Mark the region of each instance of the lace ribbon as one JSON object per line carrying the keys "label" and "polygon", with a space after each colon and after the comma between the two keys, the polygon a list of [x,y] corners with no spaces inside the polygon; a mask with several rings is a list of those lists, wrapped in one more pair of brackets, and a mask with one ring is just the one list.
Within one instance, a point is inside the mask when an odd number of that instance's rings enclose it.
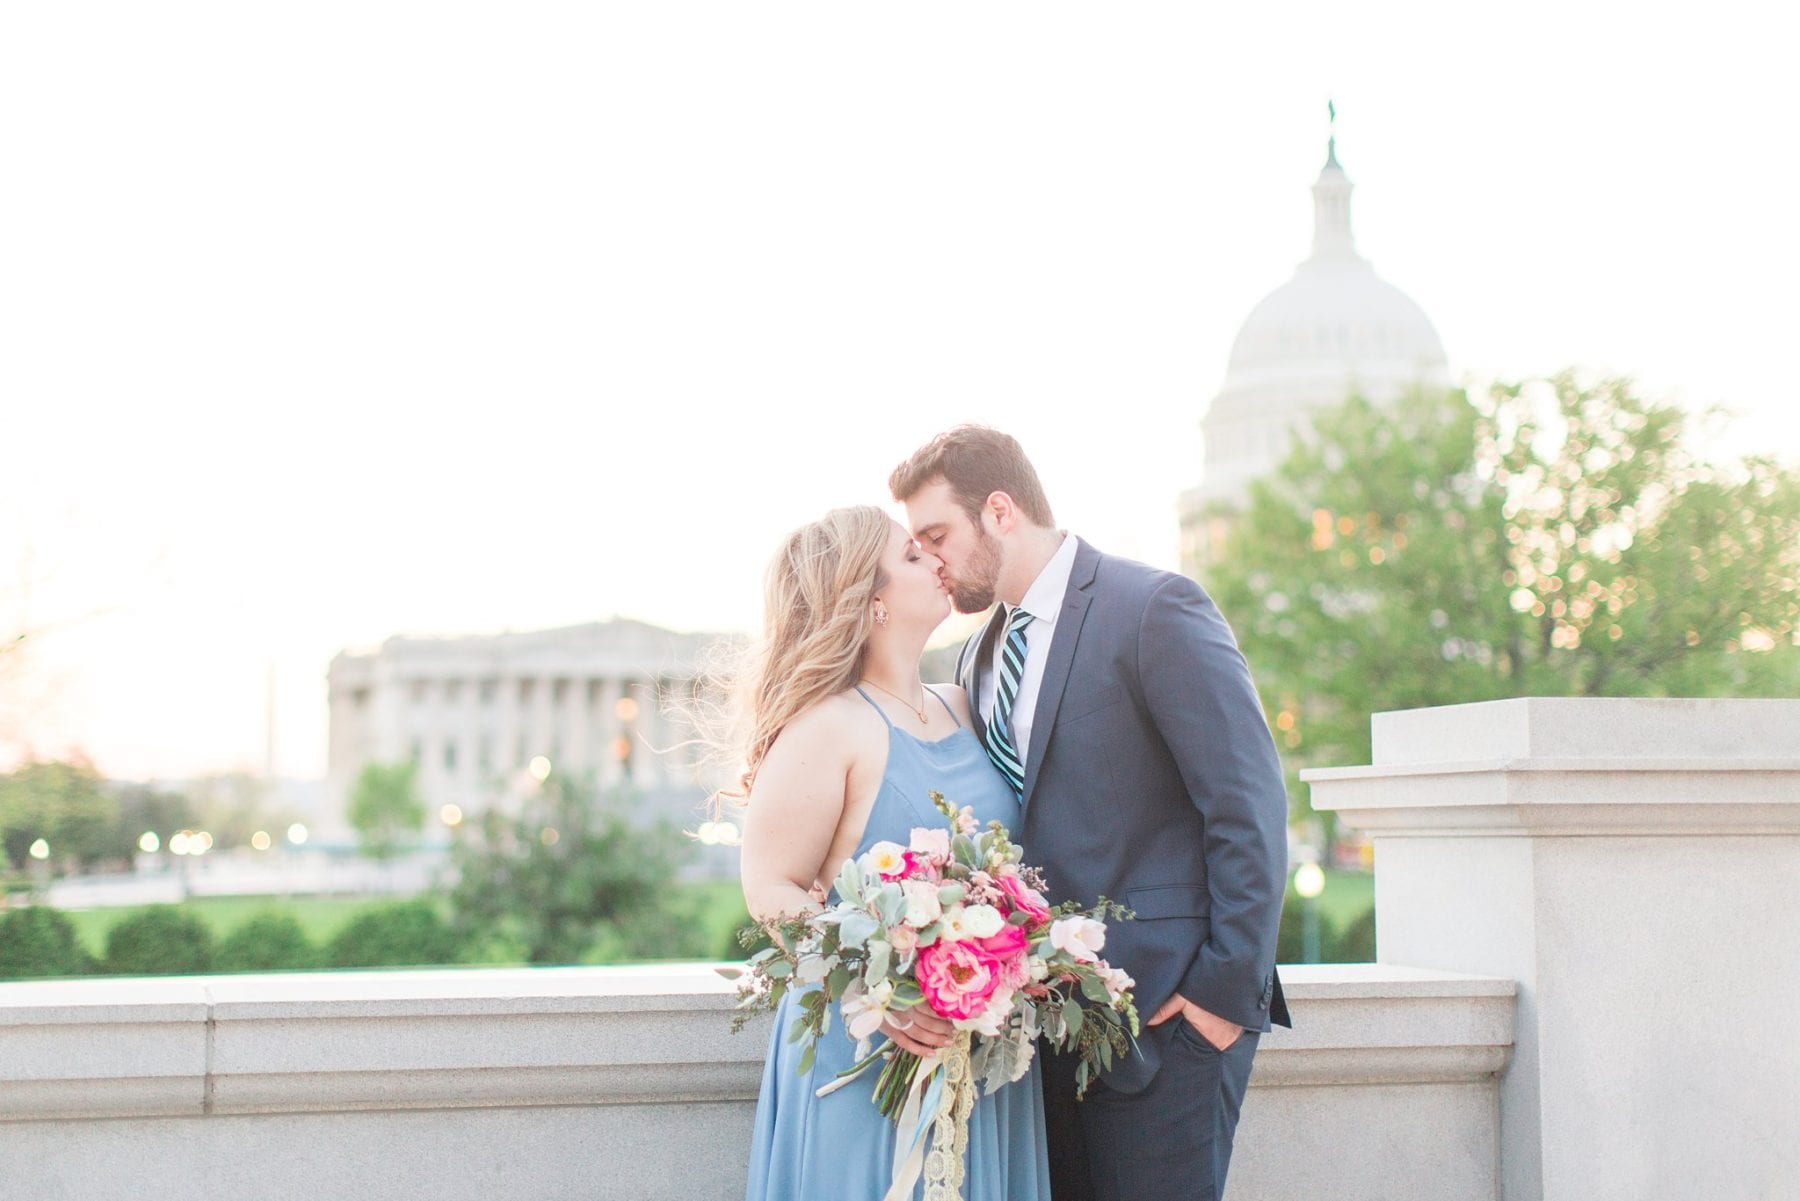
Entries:
{"label": "lace ribbon", "polygon": [[[907,1201],[923,1169],[925,1177],[924,1201],[960,1201],[965,1172],[969,1122],[976,1098],[970,1058],[971,1033],[963,1030],[944,1050],[937,1066],[923,1067],[898,1120],[893,1180],[884,1201]],[[929,1136],[930,1153],[924,1149]]]}

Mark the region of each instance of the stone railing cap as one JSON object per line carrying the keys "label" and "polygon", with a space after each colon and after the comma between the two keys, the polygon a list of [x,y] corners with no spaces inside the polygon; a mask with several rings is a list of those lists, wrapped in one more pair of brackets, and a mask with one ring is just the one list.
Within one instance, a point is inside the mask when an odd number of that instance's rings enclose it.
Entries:
{"label": "stone railing cap", "polygon": [[1375,766],[1478,761],[1522,762],[1534,759],[1668,759],[1675,749],[1683,759],[1719,762],[1792,756],[1800,727],[1800,699],[1735,699],[1527,697],[1374,714],[1372,721],[1372,762]]}

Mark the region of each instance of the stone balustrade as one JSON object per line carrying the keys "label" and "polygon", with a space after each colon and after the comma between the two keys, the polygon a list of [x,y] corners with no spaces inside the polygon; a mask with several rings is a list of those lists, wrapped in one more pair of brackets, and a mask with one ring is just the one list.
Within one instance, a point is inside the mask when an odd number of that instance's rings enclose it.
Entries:
{"label": "stone balustrade", "polygon": [[[735,1198],[741,1195],[754,1102],[769,1034],[766,1017],[738,1036],[730,1033],[731,988],[708,964],[597,968],[364,972],[0,984],[0,1195],[46,1201],[124,1201],[164,1195],[190,1201],[361,1199]],[[1241,1129],[1232,1191],[1246,1197],[1286,1196],[1307,1181],[1346,1201],[1396,1197],[1392,1176],[1401,1165],[1422,1184],[1418,1197],[1485,1197],[1493,1176],[1497,1082],[1512,1040],[1512,982],[1443,972],[1359,965],[1288,969],[1297,1028],[1264,1039]]]}
{"label": "stone balustrade", "polygon": [[[1307,773],[1315,803],[1369,832],[1375,842],[1378,964],[1283,968],[1295,1027],[1264,1036],[1240,1127],[1228,1195],[1241,1201],[1783,1201],[1800,1196],[1800,1031],[1786,1007],[1800,991],[1800,926],[1791,892],[1800,875],[1800,701],[1516,700],[1376,716],[1373,765]],[[246,1201],[735,1198],[741,1195],[756,1088],[769,1035],[766,1020],[730,1035],[731,988],[706,964],[621,968],[381,972],[0,984],[0,1197],[55,1201]]]}

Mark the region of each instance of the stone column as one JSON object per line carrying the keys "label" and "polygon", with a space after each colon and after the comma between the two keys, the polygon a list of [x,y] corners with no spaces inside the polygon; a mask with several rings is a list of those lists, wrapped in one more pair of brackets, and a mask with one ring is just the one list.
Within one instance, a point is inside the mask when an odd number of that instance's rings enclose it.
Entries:
{"label": "stone column", "polygon": [[589,697],[589,681],[585,675],[575,674],[568,679],[564,710],[560,715],[564,762],[556,765],[558,770],[578,777],[593,766],[593,756],[589,736],[592,724]]}
{"label": "stone column", "polygon": [[620,681],[612,678],[602,679],[598,699],[592,714],[596,775],[601,786],[609,790],[616,787],[621,777],[620,766],[614,750],[614,744],[621,728],[616,709],[623,693]]}
{"label": "stone column", "polygon": [[1502,1190],[1508,1201],[1639,1201],[1800,1196],[1800,1025],[1789,1005],[1800,992],[1800,701],[1530,698],[1382,714],[1373,719],[1373,766],[1306,771],[1314,805],[1371,834],[1375,844],[1378,959],[1383,963],[1504,977],[1519,983],[1515,1051],[1500,1092]]}

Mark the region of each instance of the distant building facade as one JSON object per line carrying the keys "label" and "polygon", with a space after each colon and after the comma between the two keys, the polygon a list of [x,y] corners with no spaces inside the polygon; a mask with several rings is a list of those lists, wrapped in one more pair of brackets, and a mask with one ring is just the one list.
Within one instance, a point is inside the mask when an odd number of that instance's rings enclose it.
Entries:
{"label": "distant building facade", "polygon": [[1336,157],[1333,137],[1325,164],[1313,186],[1315,225],[1312,252],[1289,280],[1254,306],[1233,343],[1224,382],[1203,419],[1204,467],[1201,484],[1180,497],[1181,561],[1185,572],[1198,575],[1218,554],[1230,520],[1220,512],[1244,508],[1252,481],[1271,473],[1285,459],[1295,434],[1310,431],[1313,415],[1356,394],[1378,403],[1390,401],[1415,388],[1448,388],[1450,379],[1446,354],[1434,326],[1418,304],[1376,274],[1370,262],[1357,253],[1351,229],[1350,200],[1353,186]]}
{"label": "distant building facade", "polygon": [[429,815],[428,829],[444,830],[445,805],[451,817],[511,806],[535,786],[533,760],[559,774],[593,774],[604,787],[630,786],[645,808],[692,828],[709,787],[695,747],[677,747],[690,734],[664,714],[665,701],[690,697],[706,651],[719,635],[674,632],[633,620],[618,619],[547,630],[460,637],[392,637],[371,653],[339,653],[328,668],[329,734],[326,811],[341,821],[357,778],[367,763],[414,762]]}

